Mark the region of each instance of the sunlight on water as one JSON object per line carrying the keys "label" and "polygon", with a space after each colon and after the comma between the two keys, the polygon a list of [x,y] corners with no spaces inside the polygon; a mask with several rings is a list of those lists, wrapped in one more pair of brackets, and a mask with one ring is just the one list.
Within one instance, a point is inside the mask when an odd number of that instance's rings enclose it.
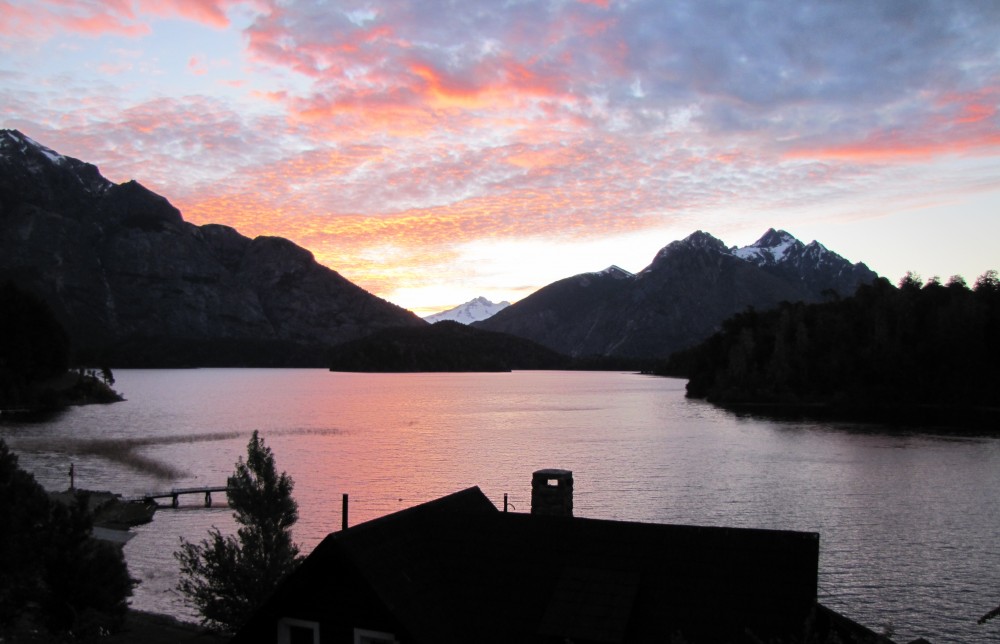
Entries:
{"label": "sunlight on water", "polygon": [[[510,374],[349,374],[310,370],[244,370],[120,371],[116,383],[129,402],[73,409],[46,424],[0,426],[0,434],[47,489],[65,489],[73,462],[79,487],[136,495],[178,487],[223,484],[256,428],[276,453],[278,467],[294,477],[301,516],[293,534],[306,553],[341,523],[341,495],[349,493],[351,525],[477,484],[499,507],[506,492],[517,511],[529,511],[531,472],[548,466],[573,470],[576,516],[642,521],[815,531],[821,533],[820,596],[823,602],[877,631],[891,622],[899,642],[923,636],[933,641],[993,641],[998,630],[976,625],[974,619],[1000,602],[1000,501],[1000,441],[990,438],[947,438],[930,434],[871,431],[860,426],[766,421],[737,417],[684,397],[684,381],[617,373],[521,372]],[[173,554],[181,537],[199,541],[211,526],[233,530],[231,515],[226,507],[202,508],[200,498],[191,497],[180,510],[164,509],[125,548],[131,571],[143,580],[132,603],[139,608],[196,617],[175,592],[177,573]]]}

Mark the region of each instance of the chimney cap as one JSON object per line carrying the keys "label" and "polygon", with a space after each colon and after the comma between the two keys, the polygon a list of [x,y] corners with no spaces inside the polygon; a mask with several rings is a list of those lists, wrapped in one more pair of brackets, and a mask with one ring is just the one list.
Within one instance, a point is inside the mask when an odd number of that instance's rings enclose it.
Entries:
{"label": "chimney cap", "polygon": [[572,471],[563,469],[551,468],[538,470],[533,473],[535,476],[556,477],[563,477],[572,475]]}

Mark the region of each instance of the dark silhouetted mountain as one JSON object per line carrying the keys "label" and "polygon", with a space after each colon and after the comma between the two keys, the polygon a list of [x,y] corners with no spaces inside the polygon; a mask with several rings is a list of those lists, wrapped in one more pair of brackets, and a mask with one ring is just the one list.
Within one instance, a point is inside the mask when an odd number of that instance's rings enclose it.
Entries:
{"label": "dark silhouetted mountain", "polygon": [[662,249],[645,269],[635,276],[614,267],[603,272],[582,274],[550,284],[485,321],[474,324],[479,328],[522,336],[571,356],[600,355],[658,359],[693,345],[717,331],[725,319],[750,307],[761,309],[773,308],[783,301],[816,302],[834,295],[851,295],[858,285],[876,280],[877,275],[862,264],[853,264],[815,242],[806,246],[784,231],[769,230],[756,244],[740,249],[730,249],[712,235],[699,231]]}
{"label": "dark silhouetted mountain", "polygon": [[180,212],[165,199],[133,181],[117,185],[102,177],[95,166],[60,155],[14,130],[2,130],[0,134],[0,275],[43,299],[69,333],[79,361],[99,362],[116,366],[328,365],[323,347],[355,339],[384,327],[427,326],[416,315],[370,294],[314,260],[310,252],[285,239],[274,237],[247,238],[231,228],[219,225],[196,226],[184,221]]}
{"label": "dark silhouetted mountain", "polygon": [[414,327],[381,330],[369,336],[336,346],[331,351],[331,370],[362,372],[504,372],[513,370],[560,369],[568,366],[570,359],[534,342],[506,334],[479,330],[455,321],[442,321],[422,328]]}
{"label": "dark silhouetted mountain", "polygon": [[524,337],[562,353],[575,356],[592,355],[610,355],[616,353],[608,344],[621,335],[622,329],[616,328],[619,321],[616,312],[623,293],[634,280],[634,275],[616,267],[611,267],[604,271],[579,275],[554,282],[484,321],[473,323],[475,327]]}

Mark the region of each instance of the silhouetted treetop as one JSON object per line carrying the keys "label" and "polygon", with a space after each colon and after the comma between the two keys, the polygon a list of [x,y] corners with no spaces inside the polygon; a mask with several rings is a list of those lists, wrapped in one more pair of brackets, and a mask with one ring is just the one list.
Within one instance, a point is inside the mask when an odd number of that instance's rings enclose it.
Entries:
{"label": "silhouetted treetop", "polygon": [[854,297],[818,304],[786,304],[765,313],[749,310],[725,321],[722,330],[697,348],[673,356],[666,371],[689,376],[688,395],[725,404],[815,405],[874,408],[940,405],[965,408],[1000,407],[1000,285],[995,270],[979,277],[971,291],[960,277],[954,275],[945,286],[935,279],[923,284],[917,275],[908,272],[896,289],[884,278],[859,288]]}

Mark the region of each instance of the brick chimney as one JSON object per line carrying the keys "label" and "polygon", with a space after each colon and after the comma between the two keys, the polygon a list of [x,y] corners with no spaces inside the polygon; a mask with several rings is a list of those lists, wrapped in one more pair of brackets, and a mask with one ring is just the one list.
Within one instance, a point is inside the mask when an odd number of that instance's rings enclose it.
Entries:
{"label": "brick chimney", "polygon": [[573,517],[573,479],[571,471],[559,469],[542,469],[532,474],[531,514]]}

